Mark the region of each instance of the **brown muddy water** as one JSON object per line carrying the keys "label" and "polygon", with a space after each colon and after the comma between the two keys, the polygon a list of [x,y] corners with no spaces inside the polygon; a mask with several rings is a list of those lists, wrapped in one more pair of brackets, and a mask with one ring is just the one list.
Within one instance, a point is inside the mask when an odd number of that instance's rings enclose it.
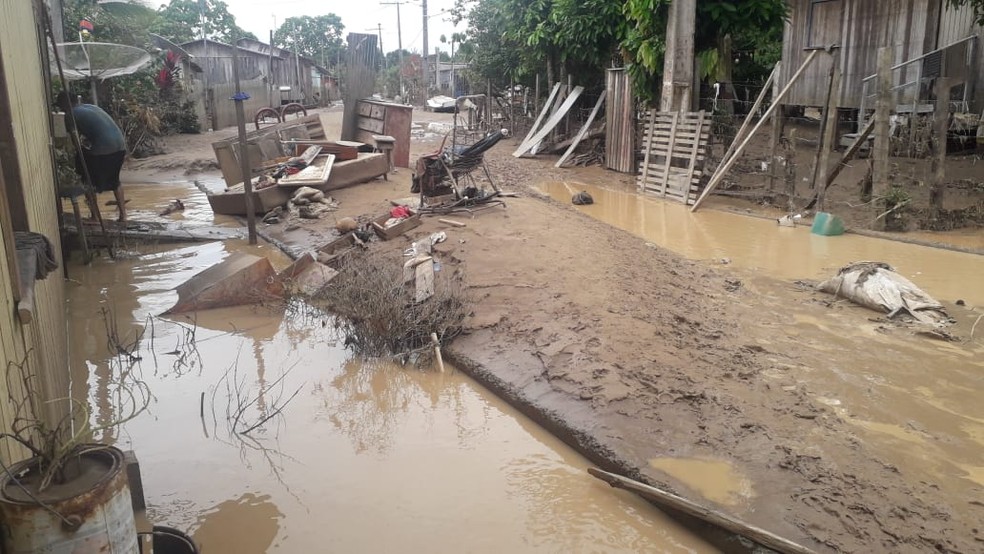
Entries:
{"label": "brown muddy water", "polygon": [[[143,333],[136,370],[154,394],[148,411],[123,425],[119,432],[96,437],[135,451],[140,460],[150,520],[188,530],[207,552],[261,553],[266,552],[712,552],[712,547],[636,497],[613,489],[586,474],[587,461],[462,374],[409,369],[380,361],[354,361],[333,331],[329,315],[301,304],[216,310],[173,321],[154,317],[175,302],[174,286],[247,245],[232,241],[224,243],[130,248],[124,260],[97,259],[90,267],[70,266],[69,307],[73,396],[90,404],[94,423],[103,424],[119,417],[120,394],[109,377],[112,367],[101,308],[111,311],[124,343]],[[159,191],[128,185],[132,218],[148,218],[175,195],[195,206],[197,191],[186,185],[154,185]],[[191,207],[181,217],[212,225],[211,212]],[[249,249],[269,256],[277,266],[288,263],[276,249],[262,246]],[[248,434],[236,433],[272,415],[282,408],[282,413]],[[236,425],[226,414],[243,404],[248,405]]]}
{"label": "brown muddy water", "polygon": [[[957,252],[852,234],[830,237],[812,235],[808,225],[791,228],[778,226],[775,221],[708,209],[692,213],[684,205],[640,196],[631,191],[611,189],[574,182],[549,182],[538,184],[537,188],[554,199],[569,204],[573,194],[585,190],[594,197],[595,204],[575,208],[589,215],[689,258],[720,261],[725,258],[736,267],[779,279],[824,279],[836,274],[838,268],[852,261],[873,260],[886,262],[939,300],[953,302],[959,299],[976,306],[984,306],[984,256]],[[984,233],[973,236],[962,236],[956,241],[967,247],[984,249]]]}
{"label": "brown muddy water", "polygon": [[[980,403],[984,350],[984,256],[975,255],[856,235],[825,237],[810,234],[808,227],[780,228],[776,222],[708,209],[692,214],[680,204],[642,197],[632,192],[569,182],[538,184],[539,189],[557,200],[569,204],[571,195],[586,189],[596,202],[576,209],[691,259],[706,260],[741,277],[743,287],[759,293],[748,307],[754,315],[741,329],[744,339],[763,348],[771,365],[762,376],[783,390],[805,390],[821,406],[854,426],[858,436],[875,453],[899,467],[906,475],[932,483],[956,495],[984,487],[984,404]],[[801,290],[791,282],[800,279],[818,281],[835,274],[839,266],[858,259],[888,262],[919,286],[944,303],[956,323],[952,330],[958,342],[935,341],[889,325],[875,313],[839,300],[827,308],[826,303],[834,298]],[[739,504],[764,484],[749,483],[733,469],[716,461],[656,459],[650,464],[688,485],[695,492],[723,504]],[[963,236],[960,241],[982,241],[980,234]],[[742,305],[747,301],[739,293],[734,301]],[[953,304],[962,298],[968,306]]]}

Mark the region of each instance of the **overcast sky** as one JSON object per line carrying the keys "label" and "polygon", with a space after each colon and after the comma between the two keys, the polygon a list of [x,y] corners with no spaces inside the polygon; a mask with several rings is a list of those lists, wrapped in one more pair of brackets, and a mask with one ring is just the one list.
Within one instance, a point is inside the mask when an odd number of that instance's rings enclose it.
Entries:
{"label": "overcast sky", "polygon": [[[345,32],[375,32],[378,24],[382,24],[382,44],[386,52],[396,50],[398,44],[397,21],[397,6],[383,4],[394,0],[225,0],[240,27],[255,34],[261,41],[268,42],[270,30],[274,28],[274,17],[278,25],[291,16],[315,16],[334,13],[340,17],[345,27]],[[453,8],[454,0],[429,0],[428,46],[432,54],[435,46],[448,51],[449,45],[439,43],[439,38],[443,33],[450,40],[451,33],[465,31],[465,22],[456,28],[452,26],[447,10]],[[400,7],[403,49],[418,52],[422,49],[422,12],[420,0],[403,3]]]}

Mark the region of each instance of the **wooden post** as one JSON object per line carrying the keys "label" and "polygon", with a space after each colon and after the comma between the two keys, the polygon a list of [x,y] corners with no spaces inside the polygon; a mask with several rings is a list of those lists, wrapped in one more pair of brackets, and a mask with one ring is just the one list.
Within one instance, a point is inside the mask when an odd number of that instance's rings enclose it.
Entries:
{"label": "wooden post", "polygon": [[696,12],[696,0],[677,0],[670,3],[666,34],[666,54],[664,61],[662,91],[660,103],[660,112],[685,112],[691,110],[694,57],[694,43]]}
{"label": "wooden post", "polygon": [[696,211],[700,204],[713,190],[738,159],[756,133],[777,108],[799,78],[816,57],[818,50],[813,50],[777,97],[773,99],[773,103],[754,128],[750,131],[748,135],[736,149],[732,157],[724,162],[714,173],[703,192],[691,208],[691,212]]}
{"label": "wooden post", "polygon": [[[781,105],[773,114],[771,124],[770,143],[769,143],[771,155],[769,171],[768,192],[775,190],[775,183],[778,176],[778,169],[780,161],[780,157],[778,154],[784,126],[784,110]],[[780,91],[781,61],[776,65],[775,72],[775,78],[772,83],[772,93],[773,103],[775,103]]]}
{"label": "wooden post", "polygon": [[877,95],[875,114],[874,147],[872,154],[873,168],[873,198],[872,205],[873,230],[884,230],[884,218],[879,217],[884,210],[884,202],[878,201],[887,194],[890,184],[890,124],[891,106],[893,97],[892,88],[892,49],[888,47],[881,47],[878,52]]}
{"label": "wooden post", "polygon": [[540,84],[540,77],[538,73],[536,75],[535,81],[534,102],[534,106],[533,113],[539,113]]}
{"label": "wooden post", "polygon": [[943,189],[945,181],[945,166],[947,151],[947,136],[949,128],[949,103],[952,79],[948,77],[938,77],[936,83],[936,104],[934,112],[934,133],[936,141],[936,146],[934,150],[932,183],[930,188],[929,197],[930,217],[934,220],[938,218],[943,206]]}
{"label": "wooden post", "polygon": [[238,62],[238,46],[232,45],[232,57],[233,73],[236,92],[233,98],[235,102],[240,150],[240,158],[241,170],[243,177],[245,204],[247,215],[247,221],[249,244],[253,245],[257,244],[256,219],[253,206],[252,187],[252,173],[249,159],[246,135],[246,127],[243,101],[249,98],[248,94],[241,92]]}
{"label": "wooden post", "polygon": [[516,117],[515,118],[514,93],[514,83],[512,79],[510,79],[509,109],[510,129],[510,136],[515,138],[516,127],[515,123]]}
{"label": "wooden post", "polygon": [[819,181],[820,187],[817,193],[817,211],[824,211],[824,203],[827,179],[830,172],[830,157],[838,139],[838,119],[841,75],[841,70],[839,64],[839,52],[835,49],[831,51],[832,63],[827,101],[825,108],[825,118],[822,126],[816,171],[814,173],[815,177],[811,185],[815,190]]}
{"label": "wooden post", "polygon": [[696,503],[692,501],[638,481],[622,476],[591,467],[587,470],[589,474],[607,483],[614,488],[619,488],[636,493],[651,501],[661,508],[668,508],[680,512],[741,536],[782,554],[814,554],[812,550],[768,531],[744,522],[728,514]]}
{"label": "wooden post", "polygon": [[745,118],[734,139],[722,158],[722,163],[729,158],[738,144],[744,139],[746,131],[751,121],[760,108],[763,102],[768,90],[776,78],[779,67],[778,63],[770,75],[757,98],[753,106]]}

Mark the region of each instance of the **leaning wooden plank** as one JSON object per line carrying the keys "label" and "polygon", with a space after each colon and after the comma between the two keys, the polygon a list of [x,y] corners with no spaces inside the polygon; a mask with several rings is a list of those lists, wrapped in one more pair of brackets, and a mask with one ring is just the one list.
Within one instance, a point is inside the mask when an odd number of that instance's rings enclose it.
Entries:
{"label": "leaning wooden plank", "polygon": [[588,473],[615,488],[621,488],[638,494],[662,507],[678,511],[739,535],[782,554],[815,554],[812,550],[768,531],[744,522],[728,514],[703,506],[684,498],[629,478],[594,468],[588,468]]}
{"label": "leaning wooden plank", "polygon": [[[702,148],[699,141],[694,143],[688,166],[687,181],[687,185],[688,191],[697,187],[698,183],[694,178],[695,168],[698,160],[699,152]],[[698,126],[698,135],[700,135],[701,128],[704,122],[703,120],[705,112],[701,111]],[[685,203],[685,204],[689,204],[689,197]],[[693,192],[698,192],[694,190]]]}
{"label": "leaning wooden plank", "polygon": [[777,63],[760,92],[752,108],[747,115],[728,149],[722,158],[722,163],[730,158],[736,147],[744,138],[744,134],[747,129],[750,122],[760,108],[768,91],[770,90],[772,82],[776,79],[780,65]]}
{"label": "leaning wooden plank", "polygon": [[731,168],[751,141],[754,136],[763,124],[768,121],[772,114],[781,104],[781,100],[785,97],[816,57],[819,50],[813,50],[791,78],[779,95],[773,99],[772,103],[766,112],[744,140],[735,150],[731,158],[723,162],[723,166],[719,168],[711,178],[703,192],[691,208],[691,212],[696,211],[705,198],[711,193]]}
{"label": "leaning wooden plank", "polygon": [[[673,115],[672,126],[668,133],[669,141],[669,150],[672,152],[675,146],[674,144],[679,113],[675,112]],[[665,159],[665,165],[664,172],[666,176],[661,183],[662,187],[661,194],[665,194],[671,165],[672,155],[668,155]]]}
{"label": "leaning wooden plank", "polygon": [[[654,131],[654,125],[648,128],[644,146],[645,150],[643,165],[643,170],[641,171],[640,188],[645,188],[645,184],[649,177],[649,164]],[[655,121],[657,112],[654,109],[649,112],[649,118],[651,121]]]}
{"label": "leaning wooden plank", "polygon": [[[824,190],[830,187],[845,167],[847,167],[847,162],[854,158],[863,146],[874,129],[874,118],[869,118],[863,128],[859,133],[827,177],[824,186]],[[811,209],[818,202],[820,192],[818,191],[804,209]]]}
{"label": "leaning wooden plank", "polygon": [[541,122],[546,114],[550,109],[556,97],[561,86],[559,82],[554,85],[554,86],[543,108],[538,115],[526,137],[522,141],[521,146],[527,145],[532,137],[537,131]]}
{"label": "leaning wooden plank", "polygon": [[534,136],[528,141],[519,147],[513,154],[514,157],[520,157],[530,150],[532,146],[538,143],[550,133],[561,121],[577,100],[585,88],[577,86],[568,97],[563,104]]}
{"label": "leaning wooden plank", "polygon": [[607,90],[602,92],[591,113],[567,150],[560,159],[556,162],[555,167],[560,168],[568,158],[574,151],[590,127],[598,113],[600,108],[604,103],[607,94]]}

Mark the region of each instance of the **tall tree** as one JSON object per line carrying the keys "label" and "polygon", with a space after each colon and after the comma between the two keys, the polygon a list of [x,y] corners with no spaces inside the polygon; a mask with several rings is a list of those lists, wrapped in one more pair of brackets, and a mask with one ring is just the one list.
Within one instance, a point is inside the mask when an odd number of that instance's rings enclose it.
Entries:
{"label": "tall tree", "polygon": [[976,24],[980,26],[984,26],[984,0],[947,0],[948,4],[957,8],[969,5],[972,7]]}
{"label": "tall tree", "polygon": [[255,35],[244,30],[237,25],[235,18],[228,10],[228,5],[223,0],[171,0],[169,4],[161,6],[158,10],[159,18],[151,30],[177,43],[188,42],[201,38],[203,30],[206,38],[227,43],[231,43],[240,38],[256,39]]}
{"label": "tall tree", "polygon": [[274,34],[274,42],[279,46],[291,51],[297,50],[298,54],[317,60],[321,60],[325,66],[337,57],[342,50],[344,45],[342,37],[344,26],[339,15],[330,14],[312,17],[308,16],[292,17],[286,18]]}

